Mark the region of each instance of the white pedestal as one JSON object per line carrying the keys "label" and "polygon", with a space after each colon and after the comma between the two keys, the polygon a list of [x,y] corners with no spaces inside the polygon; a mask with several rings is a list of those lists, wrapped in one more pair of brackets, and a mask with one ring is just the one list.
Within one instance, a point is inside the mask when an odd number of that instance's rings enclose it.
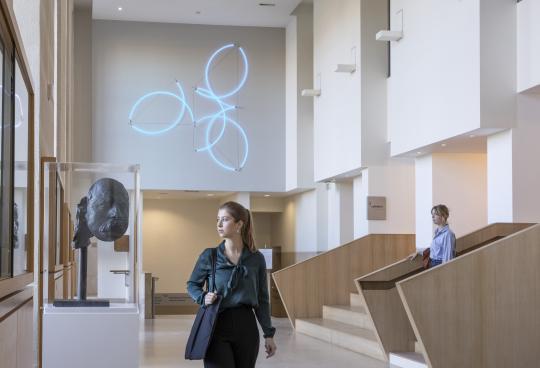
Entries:
{"label": "white pedestal", "polygon": [[110,307],[55,307],[50,304],[44,305],[43,318],[43,368],[52,368],[75,367],[80,368],[110,367],[121,368],[134,368],[139,366],[139,313],[136,304],[116,304],[112,303]]}

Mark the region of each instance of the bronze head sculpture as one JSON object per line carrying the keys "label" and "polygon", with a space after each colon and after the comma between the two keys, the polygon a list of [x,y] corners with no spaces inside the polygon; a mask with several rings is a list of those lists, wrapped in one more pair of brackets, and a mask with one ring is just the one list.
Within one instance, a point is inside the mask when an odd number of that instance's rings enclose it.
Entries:
{"label": "bronze head sculpture", "polygon": [[107,178],[102,178],[93,183],[88,192],[87,196],[82,198],[77,209],[77,220],[73,242],[74,248],[80,248],[89,246],[89,239],[93,236],[102,241],[113,241],[121,237],[126,232],[129,222],[129,196],[127,191],[123,185],[115,179]]}

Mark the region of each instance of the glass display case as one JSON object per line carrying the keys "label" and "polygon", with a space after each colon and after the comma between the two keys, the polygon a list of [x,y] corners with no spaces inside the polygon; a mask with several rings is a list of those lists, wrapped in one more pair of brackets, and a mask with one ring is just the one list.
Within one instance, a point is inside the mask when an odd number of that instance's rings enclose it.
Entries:
{"label": "glass display case", "polygon": [[67,163],[45,162],[43,172],[43,258],[44,270],[43,274],[44,304],[53,304],[58,307],[102,307],[120,304],[131,304],[138,305],[138,255],[140,251],[139,236],[141,207],[139,169],[139,165],[124,165],[89,163]]}

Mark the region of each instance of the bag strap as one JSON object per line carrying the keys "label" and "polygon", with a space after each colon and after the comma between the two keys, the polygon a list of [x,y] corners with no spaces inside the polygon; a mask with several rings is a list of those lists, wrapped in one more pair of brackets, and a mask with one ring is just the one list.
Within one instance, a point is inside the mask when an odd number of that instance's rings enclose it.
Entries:
{"label": "bag strap", "polygon": [[217,248],[213,248],[212,251],[211,255],[212,257],[212,292],[214,292],[216,291],[215,278],[216,269],[217,255]]}

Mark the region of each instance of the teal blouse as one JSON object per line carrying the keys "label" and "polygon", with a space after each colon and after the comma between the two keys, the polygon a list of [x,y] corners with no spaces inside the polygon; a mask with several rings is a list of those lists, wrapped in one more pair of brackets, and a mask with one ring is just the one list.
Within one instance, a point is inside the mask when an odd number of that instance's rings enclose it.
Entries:
{"label": "teal blouse", "polygon": [[[273,337],[276,329],[271,325],[269,295],[267,281],[266,266],[264,256],[258,251],[252,252],[245,246],[237,265],[229,261],[225,254],[225,246],[223,241],[217,248],[216,273],[216,285],[217,293],[223,297],[219,310],[246,305],[253,308],[258,321],[262,328],[265,337]],[[212,286],[211,275],[212,271],[211,256],[212,248],[207,248],[201,253],[187,284],[188,293],[198,304],[203,305],[206,292],[203,288],[207,279]]]}

